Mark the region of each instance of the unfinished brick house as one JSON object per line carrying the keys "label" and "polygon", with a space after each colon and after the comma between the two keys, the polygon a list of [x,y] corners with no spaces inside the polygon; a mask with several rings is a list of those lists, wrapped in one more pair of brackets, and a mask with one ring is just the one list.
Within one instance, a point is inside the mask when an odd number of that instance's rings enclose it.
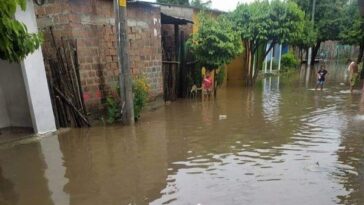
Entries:
{"label": "unfinished brick house", "polygon": [[[49,59],[54,58],[56,54],[55,45],[67,40],[72,40],[76,43],[77,53],[77,61],[79,65],[80,82],[82,91],[82,96],[87,112],[97,118],[102,112],[106,98],[116,93],[119,75],[116,34],[115,29],[114,5],[113,0],[47,0],[44,5],[35,7],[39,30],[43,32],[45,41],[42,47],[46,68],[49,68]],[[194,8],[159,4],[139,1],[128,1],[127,12],[127,18],[129,45],[129,59],[133,76],[142,75],[146,77],[151,88],[150,97],[151,101],[158,99],[173,100],[177,97],[184,97],[185,90],[188,89],[186,69],[180,69],[190,63],[179,54],[183,52],[183,44],[196,29],[193,23],[199,10]],[[52,27],[55,44],[51,35],[50,27]],[[170,70],[174,70],[174,75],[170,76]],[[173,90],[171,98],[171,93],[165,94],[169,90]]]}
{"label": "unfinished brick house", "polygon": [[[49,0],[44,5],[36,7],[36,13],[39,29],[43,32],[45,41],[42,47],[44,54],[46,66],[48,66],[48,59],[54,58],[55,52],[50,31],[50,27],[52,27],[56,43],[62,43],[61,39],[66,40],[71,39],[77,41],[78,61],[80,69],[80,77],[83,94],[83,98],[88,112],[94,114],[103,109],[103,100],[108,96],[115,92],[118,82],[119,71],[118,66],[118,58],[116,50],[117,46],[115,28],[114,6],[112,0]],[[135,75],[142,74],[146,76],[149,82],[151,88],[150,96],[152,100],[163,95],[161,41],[160,8],[145,4],[131,3],[128,6],[129,57],[132,73]]]}

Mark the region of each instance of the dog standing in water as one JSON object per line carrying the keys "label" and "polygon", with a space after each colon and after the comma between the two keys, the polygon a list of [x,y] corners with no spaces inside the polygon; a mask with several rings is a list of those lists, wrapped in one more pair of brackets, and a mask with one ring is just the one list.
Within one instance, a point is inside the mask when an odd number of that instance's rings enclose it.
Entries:
{"label": "dog standing in water", "polygon": [[202,90],[202,88],[198,88],[197,85],[194,84],[191,89],[190,91],[190,95],[192,98],[196,98],[196,97],[198,93],[198,91]]}

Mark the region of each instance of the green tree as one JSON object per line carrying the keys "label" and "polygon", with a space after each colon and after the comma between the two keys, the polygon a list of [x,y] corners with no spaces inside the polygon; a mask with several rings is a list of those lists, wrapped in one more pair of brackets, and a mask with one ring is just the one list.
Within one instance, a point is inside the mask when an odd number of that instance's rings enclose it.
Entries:
{"label": "green tree", "polygon": [[210,0],[205,1],[205,2],[201,0],[192,0],[191,2],[191,6],[202,9],[207,9],[211,8],[212,1]]}
{"label": "green tree", "polygon": [[39,47],[41,42],[41,38],[39,34],[34,34],[28,33],[26,26],[22,23],[13,18],[14,17],[18,4],[23,11],[26,9],[26,0],[1,0],[0,3],[0,58],[12,62],[18,62],[25,58],[28,54],[33,52]]}
{"label": "green tree", "polygon": [[339,34],[339,38],[340,40],[343,44],[356,45],[360,46],[360,52],[358,53],[357,62],[361,62],[363,56],[364,48],[364,21],[362,17],[360,15],[357,2],[353,2],[345,7],[344,16],[342,23],[341,30]]}
{"label": "green tree", "polygon": [[[291,43],[300,37],[304,27],[304,14],[302,10],[300,10],[296,3],[289,1],[287,4],[278,0],[274,0],[269,3],[268,1],[257,1],[253,3],[239,5],[235,11],[230,16],[231,21],[232,21],[240,34],[241,40],[245,43],[245,47],[247,50],[245,58],[247,63],[246,67],[245,78],[247,85],[252,85],[256,79],[259,69],[254,68],[254,64],[261,65],[263,64],[261,63],[276,43],[285,44]],[[270,43],[270,47],[261,55],[257,55],[259,48],[264,48],[267,43]]]}
{"label": "green tree", "polygon": [[187,6],[190,5],[189,2],[189,0],[157,0],[158,3],[170,4],[179,5],[183,5]]}
{"label": "green tree", "polygon": [[239,35],[234,31],[231,23],[223,16],[221,16],[216,19],[201,12],[198,17],[199,17],[200,26],[197,32],[192,35],[192,36],[188,41],[188,45],[190,48],[192,54],[194,55],[198,62],[205,66],[209,70],[216,69],[228,63],[233,59],[239,54],[242,53],[243,49]]}
{"label": "green tree", "polygon": [[[340,28],[342,24],[343,10],[345,4],[346,4],[347,0],[317,0],[315,5],[316,9],[315,10],[314,29],[317,35],[316,40],[314,47],[311,61],[313,64],[316,57],[321,44],[323,42],[330,40],[339,40]],[[312,4],[312,0],[292,0],[296,2],[305,13],[307,19],[311,19],[313,6]]]}
{"label": "green tree", "polygon": [[299,48],[300,58],[302,62],[303,59],[303,51],[305,50],[307,51],[309,47],[311,47],[315,46],[317,35],[316,31],[314,29],[313,25],[311,21],[307,19],[305,19],[303,23],[304,25],[303,30],[296,39],[290,44]]}

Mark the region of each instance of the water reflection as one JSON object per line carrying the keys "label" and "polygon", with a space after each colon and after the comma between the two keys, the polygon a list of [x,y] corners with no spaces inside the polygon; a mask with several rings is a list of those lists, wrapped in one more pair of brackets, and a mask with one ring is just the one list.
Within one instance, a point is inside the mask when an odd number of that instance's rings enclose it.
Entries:
{"label": "water reflection", "polygon": [[[363,113],[364,96],[343,93],[347,88],[339,84],[345,80],[339,74],[343,68],[328,67],[333,74],[325,92],[315,92],[302,85],[300,74],[280,78],[274,77],[265,79],[254,89],[235,87],[219,90],[217,99],[203,102],[187,100],[174,103],[156,111],[144,115],[141,123],[133,127],[108,127],[87,129],[75,129],[61,135],[44,139],[36,143],[20,145],[10,149],[0,149],[0,204],[23,204],[32,205],[55,204],[87,205],[106,204],[356,204],[364,204],[364,161],[363,120],[356,118]],[[226,115],[226,119],[219,118],[220,115]]]}
{"label": "water reflection", "polygon": [[24,205],[28,204],[35,205],[52,205],[54,204],[50,196],[51,195],[45,175],[45,170],[47,169],[47,165],[44,160],[41,149],[40,144],[36,143],[37,144],[20,145],[12,149],[4,151],[5,150],[0,150],[0,167],[2,167],[2,171],[1,178],[4,179],[4,184],[1,183],[2,190],[5,186],[7,189],[1,191],[4,197],[2,200],[9,204],[15,204]]}
{"label": "water reflection", "polygon": [[0,204],[4,205],[8,205],[17,204],[18,198],[18,196],[14,189],[14,184],[9,180],[5,178],[4,178],[2,169],[0,166]]}
{"label": "water reflection", "polygon": [[280,99],[280,92],[279,88],[280,80],[280,76],[276,76],[278,77],[272,77],[264,78],[263,81],[263,104],[264,118],[267,120],[274,122],[279,120],[280,112],[279,113]]}
{"label": "water reflection", "polygon": [[65,189],[70,195],[71,199],[70,204],[80,205],[85,204],[145,204],[149,201],[159,196],[160,189],[165,184],[164,180],[167,176],[166,158],[167,156],[166,149],[164,127],[162,123],[154,126],[157,129],[146,132],[142,129],[137,131],[132,128],[126,129],[114,128],[118,131],[111,129],[92,129],[86,132],[82,130],[75,130],[71,133],[64,136],[60,137],[61,148],[64,156],[66,171],[66,176],[70,181],[65,185]]}
{"label": "water reflection", "polygon": [[364,120],[357,116],[362,116],[363,112],[364,95],[358,96],[353,95],[351,98],[351,102],[361,102],[358,104],[351,104],[348,107],[348,112],[352,113],[352,118],[348,120],[348,127],[343,132],[339,149],[337,151],[338,158],[337,169],[334,175],[344,184],[345,189],[350,193],[346,195],[342,195],[338,196],[341,204],[363,204],[364,202],[364,152],[363,148],[364,144],[363,137],[362,132],[363,134],[362,124]]}

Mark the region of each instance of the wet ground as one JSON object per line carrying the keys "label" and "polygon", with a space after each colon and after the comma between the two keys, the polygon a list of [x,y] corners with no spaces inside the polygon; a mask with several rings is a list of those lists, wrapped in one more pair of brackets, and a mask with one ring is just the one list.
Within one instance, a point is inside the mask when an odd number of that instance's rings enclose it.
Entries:
{"label": "wet ground", "polygon": [[32,143],[0,148],[0,205],[59,205],[168,204],[190,204],[194,205],[231,204],[296,204],[364,204],[364,99],[359,92],[350,95],[344,79],[345,67],[329,67],[328,85],[324,91],[312,91],[313,81],[305,83],[305,73],[294,75],[268,78],[259,82],[254,89],[244,89],[240,87],[230,87],[219,90],[216,101],[202,102],[195,100],[178,101],[155,111],[144,115],[142,121],[134,127],[114,127],[83,129],[75,129],[57,136],[47,137]]}

